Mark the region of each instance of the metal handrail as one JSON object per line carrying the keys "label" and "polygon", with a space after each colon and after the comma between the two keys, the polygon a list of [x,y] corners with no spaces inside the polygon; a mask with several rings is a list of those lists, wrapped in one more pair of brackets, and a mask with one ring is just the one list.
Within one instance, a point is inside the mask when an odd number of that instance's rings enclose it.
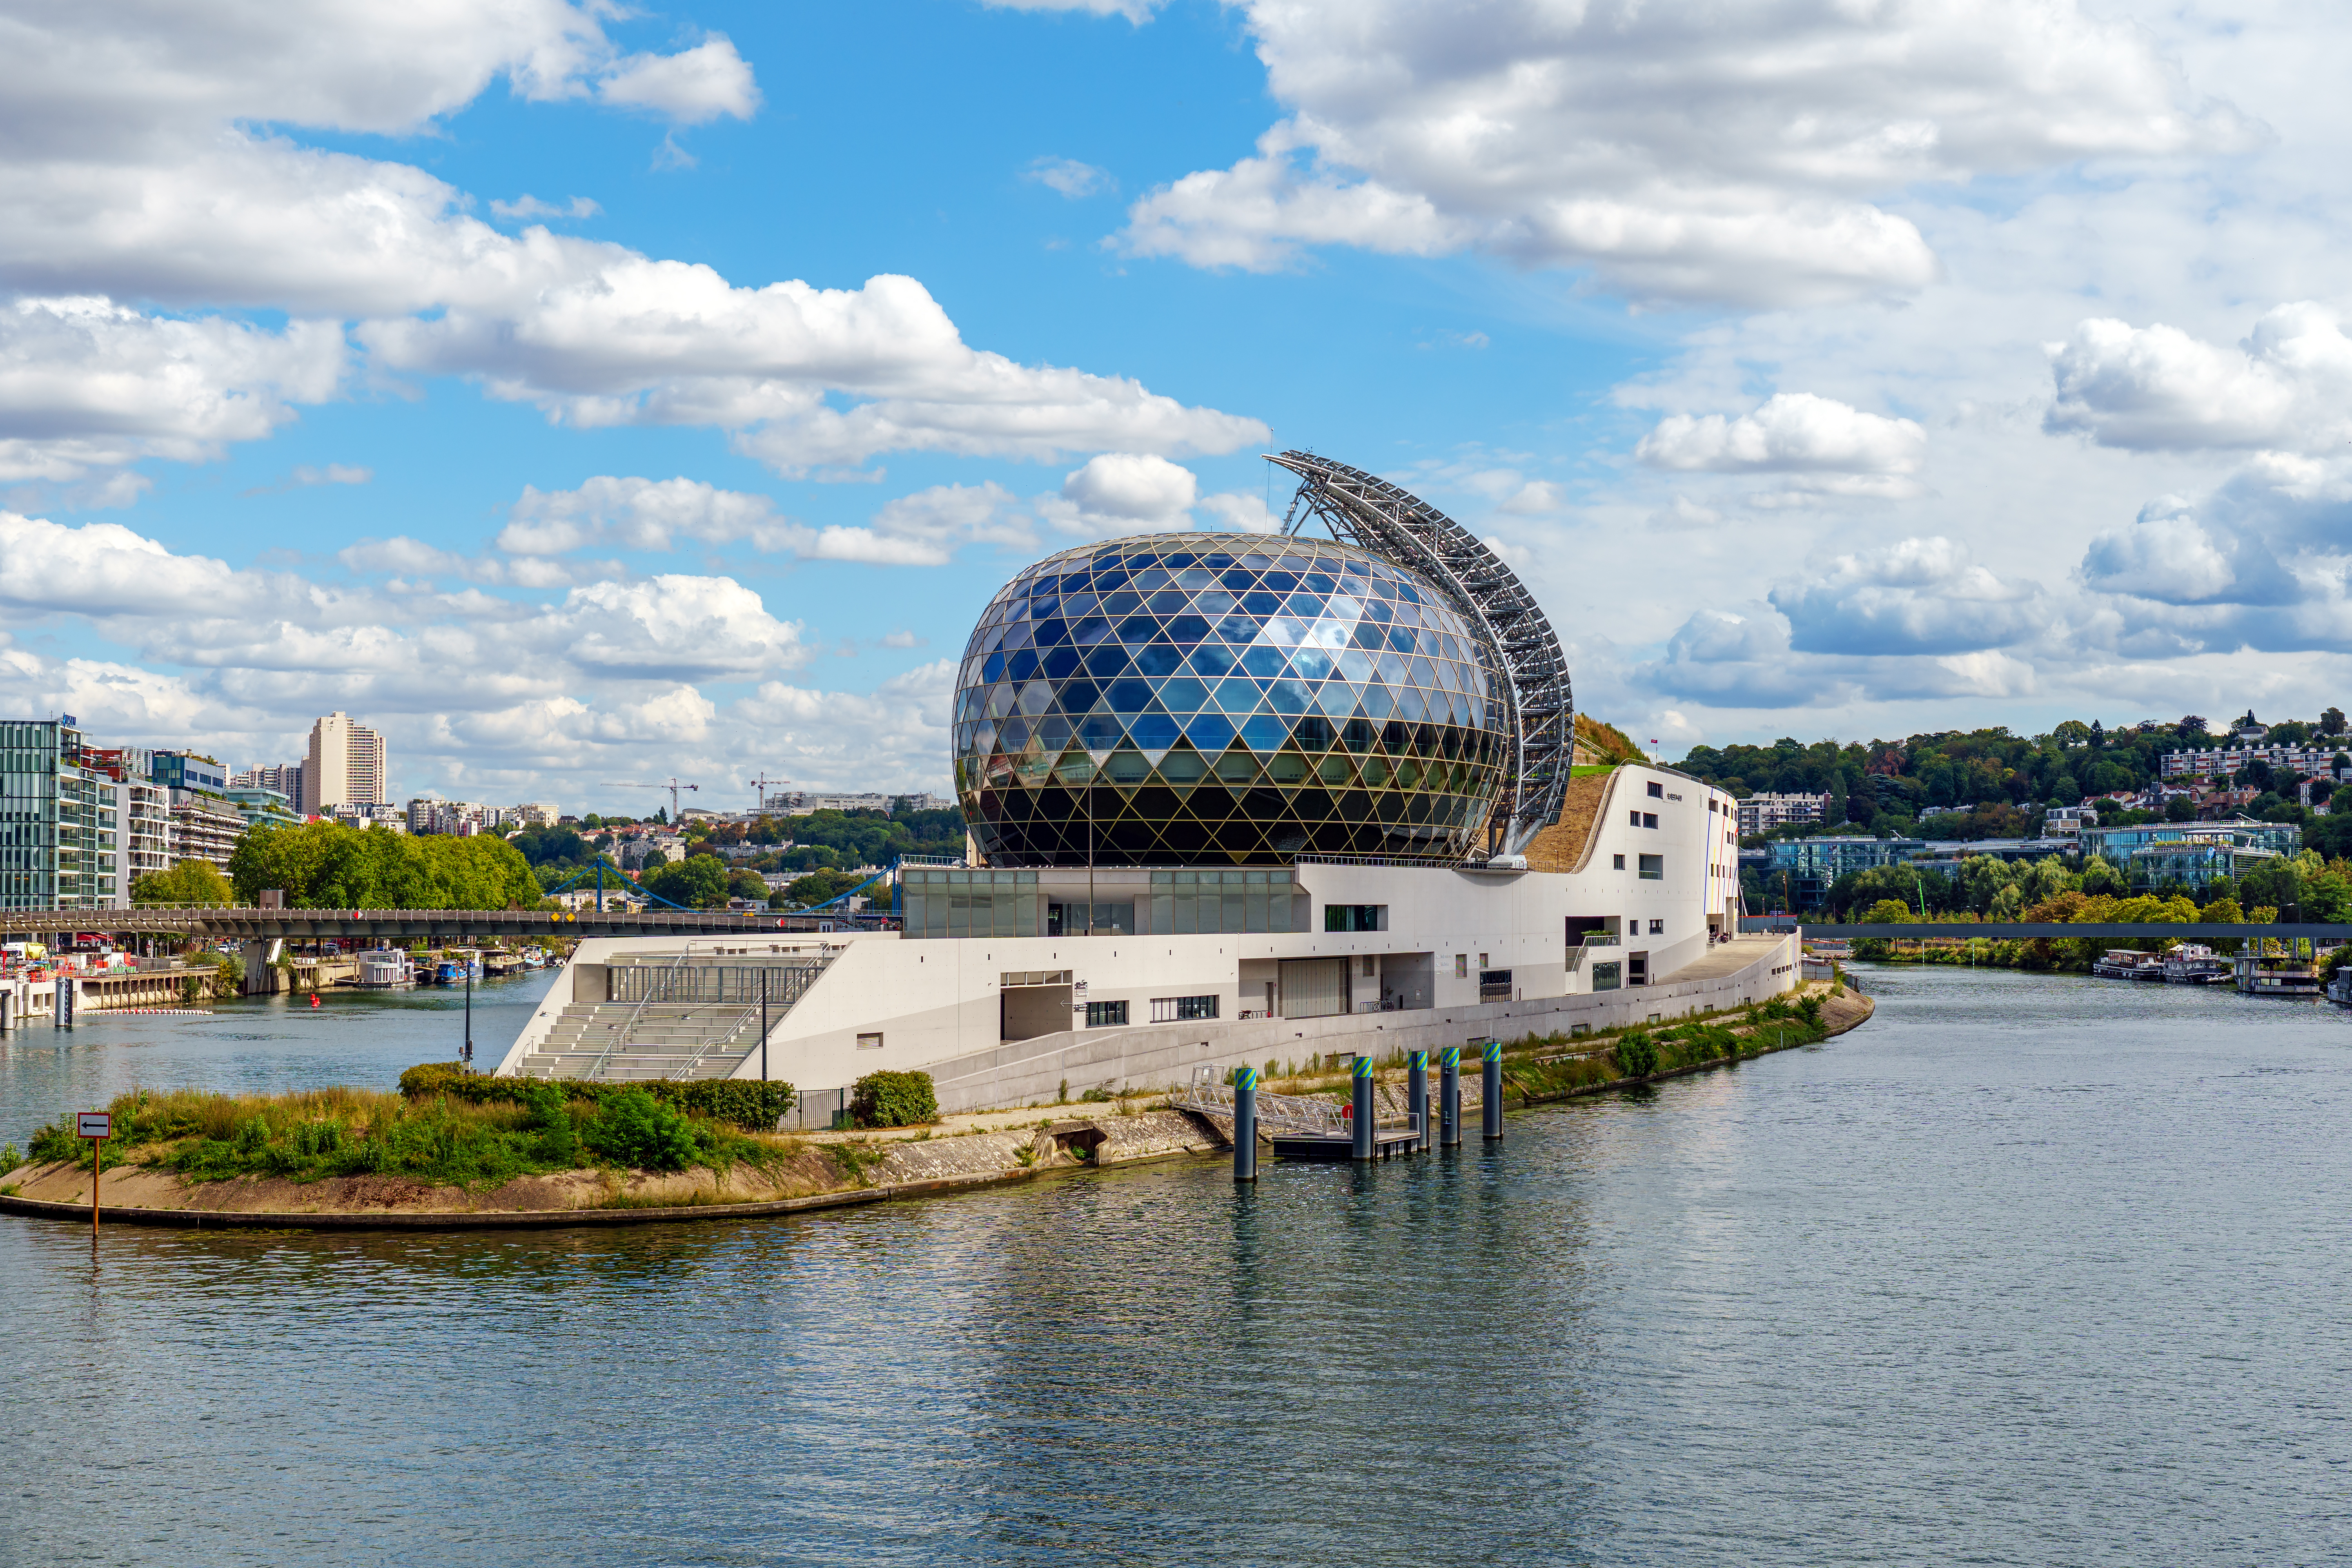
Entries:
{"label": "metal handrail", "polygon": [[726,1032],[716,1039],[704,1042],[692,1058],[668,1076],[674,1079],[688,1079],[712,1049],[729,1043],[748,1025],[759,1010],[759,1005],[754,1004],[744,1010]]}
{"label": "metal handrail", "polygon": [[[609,1043],[584,1077],[601,1081],[606,1066],[614,1051],[626,1044],[639,1017],[652,999],[656,987],[648,984],[615,1041]],[[664,973],[672,973],[685,962],[686,954],[680,953]]]}

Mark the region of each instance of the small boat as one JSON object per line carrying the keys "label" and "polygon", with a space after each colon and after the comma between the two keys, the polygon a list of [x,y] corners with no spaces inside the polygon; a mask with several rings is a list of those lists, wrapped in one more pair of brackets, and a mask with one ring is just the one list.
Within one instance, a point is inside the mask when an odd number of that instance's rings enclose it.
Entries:
{"label": "small boat", "polygon": [[2092,974],[2099,977],[2141,981],[2163,981],[2166,977],[2165,963],[2160,955],[2132,950],[2110,950],[2093,964]]}
{"label": "small boat", "polygon": [[547,961],[545,952],[539,949],[525,950],[522,955],[522,967],[527,971],[539,970],[545,967]]}
{"label": "small boat", "polygon": [[463,984],[467,976],[467,965],[456,960],[443,960],[434,967],[434,984],[441,985],[455,985]]}
{"label": "small boat", "polygon": [[2231,984],[2236,976],[2233,960],[2218,955],[2208,945],[2194,943],[2182,943],[2173,948],[2164,958],[2163,977],[2167,983],[2201,985]]}
{"label": "small boat", "polygon": [[407,988],[416,984],[415,968],[408,953],[395,950],[372,950],[358,953],[358,971],[354,984],[362,988],[380,989]]}

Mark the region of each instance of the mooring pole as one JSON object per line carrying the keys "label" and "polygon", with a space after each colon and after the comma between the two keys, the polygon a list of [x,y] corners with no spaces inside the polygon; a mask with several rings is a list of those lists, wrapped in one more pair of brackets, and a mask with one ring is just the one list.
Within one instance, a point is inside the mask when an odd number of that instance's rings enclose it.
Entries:
{"label": "mooring pole", "polygon": [[1358,1054],[1352,1061],[1352,1157],[1358,1161],[1370,1161],[1375,1157],[1372,1063],[1369,1055]]}
{"label": "mooring pole", "polygon": [[1429,1124],[1428,1052],[1423,1048],[1409,1052],[1409,1101],[1415,1134],[1416,1150],[1426,1152],[1432,1147],[1432,1129]]}
{"label": "mooring pole", "polygon": [[1236,1070],[1234,1084],[1233,1142],[1234,1151],[1234,1178],[1237,1183],[1255,1181],[1255,1104],[1260,1069],[1244,1064]]}
{"label": "mooring pole", "polygon": [[1482,1129],[1484,1140],[1488,1142],[1503,1139],[1502,1100],[1501,1046],[1499,1040],[1485,1041],[1482,1085]]}
{"label": "mooring pole", "polygon": [[1440,1120],[1440,1140],[1442,1147],[1458,1147],[1461,1142],[1460,1121],[1460,1046],[1448,1046],[1443,1048],[1441,1058]]}

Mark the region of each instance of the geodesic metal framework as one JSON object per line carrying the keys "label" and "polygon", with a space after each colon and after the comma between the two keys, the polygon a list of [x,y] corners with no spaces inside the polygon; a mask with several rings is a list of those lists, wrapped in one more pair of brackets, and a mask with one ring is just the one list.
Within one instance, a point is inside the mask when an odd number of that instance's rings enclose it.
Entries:
{"label": "geodesic metal framework", "polygon": [[1501,794],[1487,829],[1488,854],[1517,855],[1538,832],[1558,821],[1571,773],[1574,712],[1570,674],[1557,634],[1515,573],[1468,531],[1419,498],[1371,475],[1305,451],[1287,450],[1266,460],[1299,476],[1302,481],[1285,516],[1284,533],[1294,536],[1309,515],[1321,521],[1333,536],[1430,580],[1481,631],[1504,665],[1507,679],[1501,682],[1507,743]]}

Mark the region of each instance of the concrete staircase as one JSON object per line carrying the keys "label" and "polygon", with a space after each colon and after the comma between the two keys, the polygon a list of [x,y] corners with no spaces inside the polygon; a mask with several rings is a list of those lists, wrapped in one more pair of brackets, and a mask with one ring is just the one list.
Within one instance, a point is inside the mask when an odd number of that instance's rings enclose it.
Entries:
{"label": "concrete staircase", "polygon": [[[593,1079],[604,1081],[720,1079],[730,1077],[760,1043],[759,1008],[737,1003],[608,1003],[567,1005],[543,1040],[522,1058],[519,1074],[528,1078]],[[771,1006],[770,1025],[781,1018],[785,1009]]]}

